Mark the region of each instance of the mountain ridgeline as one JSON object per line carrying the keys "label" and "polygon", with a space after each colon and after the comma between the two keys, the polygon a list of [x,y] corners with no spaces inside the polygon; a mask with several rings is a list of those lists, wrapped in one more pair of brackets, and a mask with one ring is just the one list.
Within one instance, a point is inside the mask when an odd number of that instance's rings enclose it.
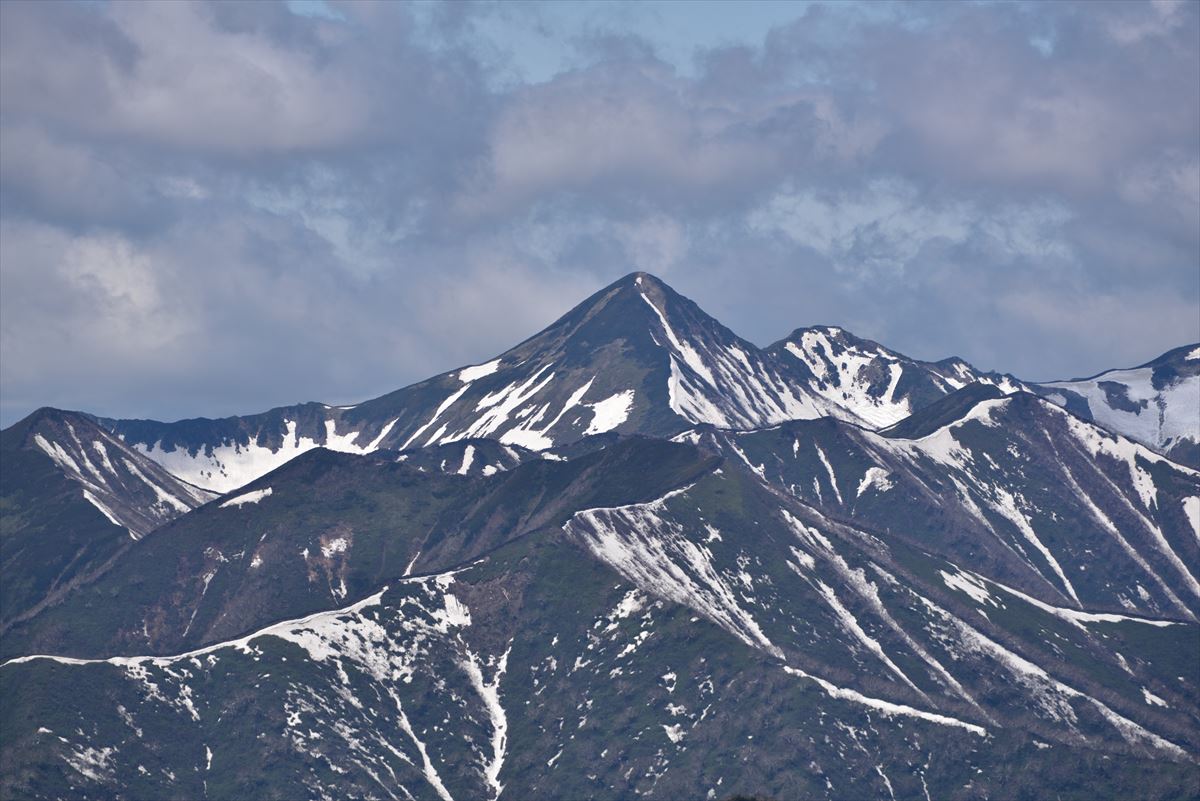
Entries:
{"label": "mountain ridgeline", "polygon": [[305,450],[320,447],[363,454],[380,448],[402,450],[482,437],[537,452],[605,432],[667,437],[695,424],[750,430],[790,420],[831,416],[873,428],[896,423],[924,405],[973,382],[995,384],[1010,392],[1022,386],[1013,378],[978,371],[958,359],[937,363],[918,362],[835,328],[800,329],[782,342],[762,350],[737,336],[652,275],[633,274],[595,294],[540,333],[486,363],[459,369],[352,407],[310,403],[243,417],[173,422],[104,419],[99,421],[129,444],[195,485],[222,492],[241,486]]}
{"label": "mountain ridgeline", "polygon": [[0,434],[0,796],[18,798],[392,798],[396,799],[679,798],[1200,798],[1200,346],[1181,347],[1141,367],[1045,385],[978,370],[959,359],[920,362],[834,327],[803,328],[765,349],[744,341],[655,277],[637,272],[601,290],[547,328],[503,354],[350,407],[308,403],[243,417],[163,423],[43,409]]}

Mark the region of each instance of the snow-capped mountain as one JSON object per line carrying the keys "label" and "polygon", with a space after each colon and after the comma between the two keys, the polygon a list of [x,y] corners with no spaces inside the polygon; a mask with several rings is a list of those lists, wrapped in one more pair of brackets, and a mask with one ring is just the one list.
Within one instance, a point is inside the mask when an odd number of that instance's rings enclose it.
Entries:
{"label": "snow-capped mountain", "polygon": [[1200,472],[1159,453],[1200,439],[1188,416],[1200,352],[1181,348],[1142,368],[1064,384],[1030,385],[953,360],[923,363],[832,327],[806,328],[763,350],[739,338],[654,277],[635,273],[598,292],[546,329],[486,363],[462,368],[351,407],[309,403],[244,417],[159,423],[41,410],[0,436],[0,798],[521,798],[774,798],[1195,797],[1200,784]]}
{"label": "snow-capped mountain", "polygon": [[111,522],[128,530],[130,536],[137,539],[175,518],[214,498],[216,494],[183,481],[100,426],[92,419],[80,414],[43,408],[5,432],[13,439],[12,446],[39,451],[52,461],[66,477],[78,484],[81,495]]}
{"label": "snow-capped mountain", "polygon": [[757,432],[696,431],[683,435],[740,461],[775,487],[833,516],[937,552],[961,565],[1053,605],[1197,620],[1200,614],[1200,474],[1127,439],[1086,422],[1027,392],[1005,396],[995,387],[975,384],[947,397],[896,427],[878,433],[832,420],[800,421]]}
{"label": "snow-capped mountain", "polygon": [[979,371],[964,361],[953,357],[935,363],[915,360],[868,340],[861,339],[838,327],[820,326],[796,330],[787,338],[771,346],[768,350],[783,357],[786,353],[803,363],[811,375],[808,386],[836,407],[844,408],[851,413],[850,419],[872,428],[883,428],[894,424],[946,395],[972,383],[995,385],[1008,394],[1026,387],[1011,376]]}
{"label": "snow-capped mountain", "polygon": [[745,428],[831,413],[847,414],[806,389],[805,373],[738,338],[687,300],[651,276],[635,273],[598,292],[543,331],[489,362],[453,371],[356,406],[342,407],[308,404],[244,418],[164,424],[147,421],[103,421],[133,446],[189,481],[223,492],[238,487],[305,450],[320,446],[361,454],[381,448],[401,450],[480,438],[537,451],[605,432],[670,434],[698,422]]}
{"label": "snow-capped mountain", "polygon": [[1200,468],[1200,343],[1174,349],[1137,368],[1111,370],[1089,378],[1047,383],[1036,386],[1036,391],[1064,408],[1169,456],[1176,461]]}
{"label": "snow-capped mountain", "polygon": [[358,405],[338,407],[311,403],[244,417],[164,423],[136,420],[101,421],[131,445],[187,481],[222,493],[241,486],[309,449],[319,447],[364,454],[381,448],[403,450],[484,437],[537,452],[606,432],[668,436],[700,423],[733,429],[755,429],[789,420],[832,416],[873,428],[896,423],[922,405],[968,383],[985,380],[1012,392],[1022,386],[1010,377],[980,372],[957,358],[934,364],[913,360],[837,329],[801,329],[782,342],[763,350],[740,338],[655,277],[636,272],[599,291],[543,331],[487,363],[461,368]]}

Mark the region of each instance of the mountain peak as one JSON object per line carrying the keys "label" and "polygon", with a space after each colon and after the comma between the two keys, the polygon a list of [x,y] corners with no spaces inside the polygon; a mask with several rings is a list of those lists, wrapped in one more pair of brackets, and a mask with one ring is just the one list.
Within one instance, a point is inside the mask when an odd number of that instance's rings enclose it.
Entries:
{"label": "mountain peak", "polygon": [[7,449],[24,447],[28,445],[34,435],[40,432],[44,434],[48,431],[66,425],[78,426],[88,429],[96,425],[92,417],[84,413],[44,406],[39,408],[5,430],[0,438],[3,447]]}
{"label": "mountain peak", "polygon": [[73,484],[77,493],[113,523],[127,530],[135,540],[166,522],[211,499],[210,493],[182,481],[99,425],[93,417],[82,413],[42,407],[2,433],[0,444],[6,452],[27,452],[26,461],[41,462],[43,467],[53,464],[53,471]]}
{"label": "mountain peak", "polygon": [[624,276],[609,286],[611,287],[627,287],[639,289],[645,289],[649,288],[675,291],[661,279],[653,274],[642,271],[634,271]]}
{"label": "mountain peak", "polygon": [[[606,306],[616,298],[625,299],[637,302],[635,306],[639,311],[649,312],[652,308],[660,314],[671,315],[677,306],[687,306],[689,313],[715,325],[720,324],[704,312],[700,307],[657,276],[643,271],[636,271],[622,277],[582,302],[563,317],[567,319],[580,310]],[[638,314],[629,316],[629,321],[640,325],[653,318]]]}
{"label": "mountain peak", "polygon": [[914,412],[974,382],[993,384],[1006,393],[1015,391],[1022,386],[1010,377],[980,371],[960,359],[952,359],[934,363],[917,360],[883,346],[872,340],[861,338],[838,326],[820,325],[797,329],[768,349],[783,358],[791,358],[803,364],[811,374],[813,388],[831,403],[842,406],[871,427],[881,428],[898,423]]}
{"label": "mountain peak", "polygon": [[682,301],[707,318],[698,307],[656,276],[640,271],[627,274],[585,298],[539,333],[511,349],[508,353],[517,353],[530,343],[563,336],[574,336],[594,318],[601,317],[611,336],[619,329],[626,334],[630,328],[643,328],[655,320],[656,315],[671,314],[670,308]]}

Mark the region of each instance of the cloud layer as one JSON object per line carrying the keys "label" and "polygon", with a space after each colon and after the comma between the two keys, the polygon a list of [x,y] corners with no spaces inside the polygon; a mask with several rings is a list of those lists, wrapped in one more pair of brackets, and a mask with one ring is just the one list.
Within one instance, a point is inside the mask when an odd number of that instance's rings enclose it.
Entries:
{"label": "cloud layer", "polygon": [[[681,63],[677,43],[656,40],[629,7],[593,6],[573,22],[540,6],[332,3],[315,17],[272,3],[0,3],[0,416],[6,425],[41,404],[160,419],[245,412],[300,400],[357,401],[464,363],[485,359],[537,330],[591,291],[633,269],[654,271],[746,337],[765,344],[802,325],[833,322],[918,357],[958,356],[1037,381],[1141,362],[1200,335],[1200,5],[1157,1],[1147,4],[942,4],[896,7],[812,5],[753,40],[697,48]],[[567,54],[563,68],[526,80],[528,55],[503,30],[540,29]]]}

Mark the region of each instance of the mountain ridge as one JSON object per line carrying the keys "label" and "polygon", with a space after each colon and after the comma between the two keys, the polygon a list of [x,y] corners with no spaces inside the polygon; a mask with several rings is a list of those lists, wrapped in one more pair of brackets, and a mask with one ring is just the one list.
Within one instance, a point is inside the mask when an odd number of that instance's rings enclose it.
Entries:
{"label": "mountain ridge", "polygon": [[1137,367],[1110,369],[1087,378],[1042,383],[1034,386],[1034,390],[1085,419],[1092,420],[1188,465],[1200,468],[1200,343],[1175,348]]}
{"label": "mountain ridge", "polygon": [[[396,449],[482,436],[538,450],[604,431],[668,436],[702,421],[733,428],[756,428],[792,419],[831,415],[872,425],[897,422],[930,396],[973,380],[989,380],[1008,387],[1019,386],[1011,378],[978,372],[955,360],[953,367],[912,360],[878,346],[869,359],[857,353],[841,367],[797,357],[780,344],[758,349],[703,312],[700,307],[648,273],[631,273],[590,296],[550,325],[490,361],[453,370],[358,404],[340,406],[312,403],[277,408],[255,415],[208,420],[201,418],[170,423],[104,418],[102,424],[188,482],[226,492],[305,449],[321,445],[357,453],[382,447]],[[877,362],[902,366],[902,382],[915,384],[902,399],[878,399],[889,390],[863,373],[881,369]]]}
{"label": "mountain ridge", "polygon": [[[320,446],[362,454],[378,448],[400,449],[480,436],[539,450],[605,431],[667,436],[704,421],[724,428],[753,429],[792,419],[834,416],[877,428],[893,425],[943,396],[973,382],[991,383],[1008,392],[1024,389],[1057,398],[1053,388],[1023,383],[1007,375],[979,371],[955,356],[934,362],[916,360],[832,325],[801,328],[765,348],[757,348],[703,312],[700,307],[648,273],[632,273],[593,294],[550,325],[490,361],[455,369],[361,403],[336,406],[315,402],[277,407],[258,414],[220,418],[193,418],[167,423],[151,420],[93,418],[110,431],[187,482],[218,492],[236,488],[309,448]],[[1176,459],[1191,464],[1195,441],[1184,439],[1167,444]],[[1098,418],[1076,400],[1069,408],[1089,420]],[[1133,437],[1161,450],[1160,443]],[[1117,424],[1114,430],[1136,435]]]}
{"label": "mountain ridge", "polygon": [[[755,348],[652,276],[631,273],[494,360],[451,371],[358,405],[305,404],[214,421],[118,421],[48,410],[1,434],[0,549],[6,619],[0,620],[0,795],[19,797],[373,798],[718,797],[718,793],[818,798],[1192,796],[1200,780],[1200,473],[1085,418],[1100,408],[950,359],[921,363],[832,326],[800,329],[766,349]],[[1167,354],[1138,379],[1158,393],[1189,381],[1189,360]],[[138,538],[82,493],[107,486],[106,508],[134,517],[178,511]],[[1095,389],[1116,410],[1135,402],[1102,379]],[[198,505],[183,512],[158,496],[174,486]]]}

